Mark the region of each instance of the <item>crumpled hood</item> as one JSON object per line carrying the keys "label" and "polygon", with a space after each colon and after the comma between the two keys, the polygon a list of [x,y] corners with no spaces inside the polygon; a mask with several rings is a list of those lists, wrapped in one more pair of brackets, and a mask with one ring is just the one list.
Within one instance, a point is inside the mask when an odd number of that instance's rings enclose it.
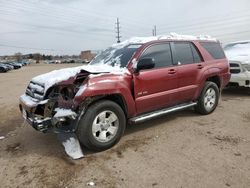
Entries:
{"label": "crumpled hood", "polygon": [[84,65],[82,66],[70,68],[66,68],[58,70],[51,71],[51,72],[40,75],[33,78],[32,79],[31,81],[35,83],[37,83],[44,86],[45,92],[49,88],[57,83],[68,80],[69,78],[74,77],[83,70],[94,74],[101,73],[120,72],[120,73],[124,71],[124,69],[118,67],[114,67],[106,65],[97,65],[99,66],[91,65]]}

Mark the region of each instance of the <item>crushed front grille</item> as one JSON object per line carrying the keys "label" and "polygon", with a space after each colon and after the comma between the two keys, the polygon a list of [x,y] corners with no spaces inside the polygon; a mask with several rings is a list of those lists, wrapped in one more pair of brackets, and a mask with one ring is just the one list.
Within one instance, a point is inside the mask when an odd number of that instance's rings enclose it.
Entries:
{"label": "crushed front grille", "polygon": [[27,95],[31,97],[36,101],[40,101],[43,100],[44,94],[44,85],[31,81],[28,86],[26,90],[26,95]]}

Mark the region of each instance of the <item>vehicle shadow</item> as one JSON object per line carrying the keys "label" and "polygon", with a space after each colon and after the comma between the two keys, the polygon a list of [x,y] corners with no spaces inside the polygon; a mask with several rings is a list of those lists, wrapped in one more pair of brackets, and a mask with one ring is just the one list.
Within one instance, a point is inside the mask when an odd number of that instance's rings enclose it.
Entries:
{"label": "vehicle shadow", "polygon": [[169,122],[175,121],[177,118],[181,118],[197,116],[198,115],[199,117],[199,114],[195,112],[191,107],[190,109],[188,109],[171,113],[157,117],[156,117],[144,122],[136,124],[128,124],[126,129],[124,135],[127,135],[132,134],[136,132],[143,131],[146,129],[159,126],[163,124],[163,123],[165,124]]}
{"label": "vehicle shadow", "polygon": [[242,87],[229,87],[225,88],[222,92],[222,97],[249,97],[250,95],[250,88]]}

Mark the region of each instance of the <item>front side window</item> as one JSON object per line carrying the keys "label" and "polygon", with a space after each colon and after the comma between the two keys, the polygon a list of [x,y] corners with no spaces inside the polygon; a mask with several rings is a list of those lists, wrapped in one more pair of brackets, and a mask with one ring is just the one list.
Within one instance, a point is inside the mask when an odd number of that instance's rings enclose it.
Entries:
{"label": "front side window", "polygon": [[155,68],[158,68],[172,66],[172,55],[170,45],[169,43],[165,43],[163,44],[158,44],[151,46],[145,50],[140,59],[145,58],[150,58],[154,59],[155,63]]}

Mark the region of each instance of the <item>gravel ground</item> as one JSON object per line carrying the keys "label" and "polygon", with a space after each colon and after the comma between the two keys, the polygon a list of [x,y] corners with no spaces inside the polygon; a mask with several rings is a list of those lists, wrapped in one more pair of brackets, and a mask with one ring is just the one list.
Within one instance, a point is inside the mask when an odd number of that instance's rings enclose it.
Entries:
{"label": "gravel ground", "polygon": [[215,112],[207,116],[198,115],[191,109],[175,113],[140,124],[127,127],[125,134],[119,143],[113,148],[103,152],[94,153],[84,149],[86,158],[80,160],[72,161],[65,155],[64,150],[54,134],[43,134],[34,130],[24,122],[18,109],[18,98],[23,93],[28,82],[33,76],[53,70],[73,65],[31,65],[21,69],[0,75],[0,136],[6,137],[0,140],[0,187],[52,187],[74,187],[78,188],[87,187],[89,182],[94,182],[95,187],[186,187],[192,188],[197,187],[250,187],[250,97],[245,89],[228,89],[224,91],[218,107]]}

